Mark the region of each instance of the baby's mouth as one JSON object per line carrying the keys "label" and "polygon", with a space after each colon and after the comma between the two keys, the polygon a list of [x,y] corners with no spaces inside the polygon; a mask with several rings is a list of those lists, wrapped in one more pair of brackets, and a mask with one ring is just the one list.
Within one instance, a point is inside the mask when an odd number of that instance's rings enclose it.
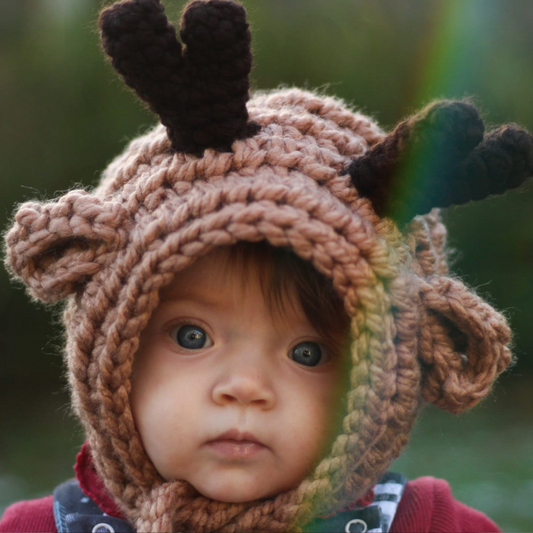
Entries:
{"label": "baby's mouth", "polygon": [[206,442],[205,445],[216,454],[227,459],[239,460],[251,458],[266,450],[268,448],[251,433],[245,432],[239,432],[238,430],[232,429],[225,432],[213,439]]}

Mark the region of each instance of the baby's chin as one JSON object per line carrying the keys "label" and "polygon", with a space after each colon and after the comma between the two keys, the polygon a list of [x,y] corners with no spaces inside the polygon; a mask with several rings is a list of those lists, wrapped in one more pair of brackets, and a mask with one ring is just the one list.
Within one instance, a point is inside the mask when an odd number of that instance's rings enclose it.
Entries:
{"label": "baby's chin", "polygon": [[245,483],[236,481],[216,479],[218,480],[203,480],[199,483],[189,482],[201,495],[212,500],[228,503],[232,503],[236,504],[243,503],[247,503],[272,498],[295,487],[293,485],[289,486],[276,483],[254,482]]}

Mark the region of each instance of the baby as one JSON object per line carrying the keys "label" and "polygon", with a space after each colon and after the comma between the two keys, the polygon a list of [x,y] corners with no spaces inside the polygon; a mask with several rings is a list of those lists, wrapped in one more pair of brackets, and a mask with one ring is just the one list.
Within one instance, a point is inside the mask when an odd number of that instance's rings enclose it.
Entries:
{"label": "baby", "polygon": [[475,107],[465,102],[438,101],[405,120],[386,136],[372,121],[337,100],[296,89],[249,96],[250,36],[243,6],[231,0],[192,0],[183,13],[179,42],[159,0],[125,0],[105,9],[100,16],[103,44],[116,70],[161,119],[161,124],[135,141],[108,167],[95,191],[74,190],[49,203],[28,202],[19,207],[6,238],[7,266],[35,298],[48,303],[67,299],[64,317],[67,340],[65,354],[74,411],[82,422],[88,438],[76,460],[76,478],[57,487],[52,496],[10,506],[0,522],[0,531],[273,532],[399,532],[499,531],[490,518],[454,500],[447,482],[426,477],[410,481],[386,470],[404,447],[420,406],[426,401],[455,413],[473,406],[490,392],[494,380],[511,362],[509,329],[504,318],[456,279],[448,276],[445,248],[446,232],[437,209],[463,203],[519,186],[533,171],[533,137],[510,124],[487,133]]}

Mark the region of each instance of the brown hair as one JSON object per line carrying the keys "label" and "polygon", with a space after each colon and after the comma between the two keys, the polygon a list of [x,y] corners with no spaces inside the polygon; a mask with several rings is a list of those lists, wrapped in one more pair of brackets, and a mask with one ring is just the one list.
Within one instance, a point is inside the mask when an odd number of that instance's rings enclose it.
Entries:
{"label": "brown hair", "polygon": [[221,259],[220,268],[226,271],[236,269],[242,273],[243,283],[246,283],[252,273],[258,275],[263,295],[270,310],[283,318],[289,308],[299,304],[309,322],[320,336],[324,337],[330,347],[338,354],[348,344],[350,321],[341,297],[337,293],[330,278],[319,273],[311,263],[299,257],[289,248],[272,246],[267,241],[253,242],[241,241],[232,246],[217,248],[213,252],[230,251]]}

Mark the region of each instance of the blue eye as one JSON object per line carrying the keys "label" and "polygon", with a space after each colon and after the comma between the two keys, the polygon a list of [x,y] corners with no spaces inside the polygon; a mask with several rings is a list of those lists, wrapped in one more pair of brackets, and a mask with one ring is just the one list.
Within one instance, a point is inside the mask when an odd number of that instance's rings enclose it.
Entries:
{"label": "blue eye", "polygon": [[298,344],[291,350],[290,355],[291,359],[300,364],[311,367],[317,365],[322,362],[323,356],[323,350],[316,342],[306,341]]}
{"label": "blue eye", "polygon": [[177,331],[177,332],[172,335],[179,345],[184,348],[191,350],[203,349],[209,343],[210,339],[204,329],[195,325],[189,324],[181,326]]}

